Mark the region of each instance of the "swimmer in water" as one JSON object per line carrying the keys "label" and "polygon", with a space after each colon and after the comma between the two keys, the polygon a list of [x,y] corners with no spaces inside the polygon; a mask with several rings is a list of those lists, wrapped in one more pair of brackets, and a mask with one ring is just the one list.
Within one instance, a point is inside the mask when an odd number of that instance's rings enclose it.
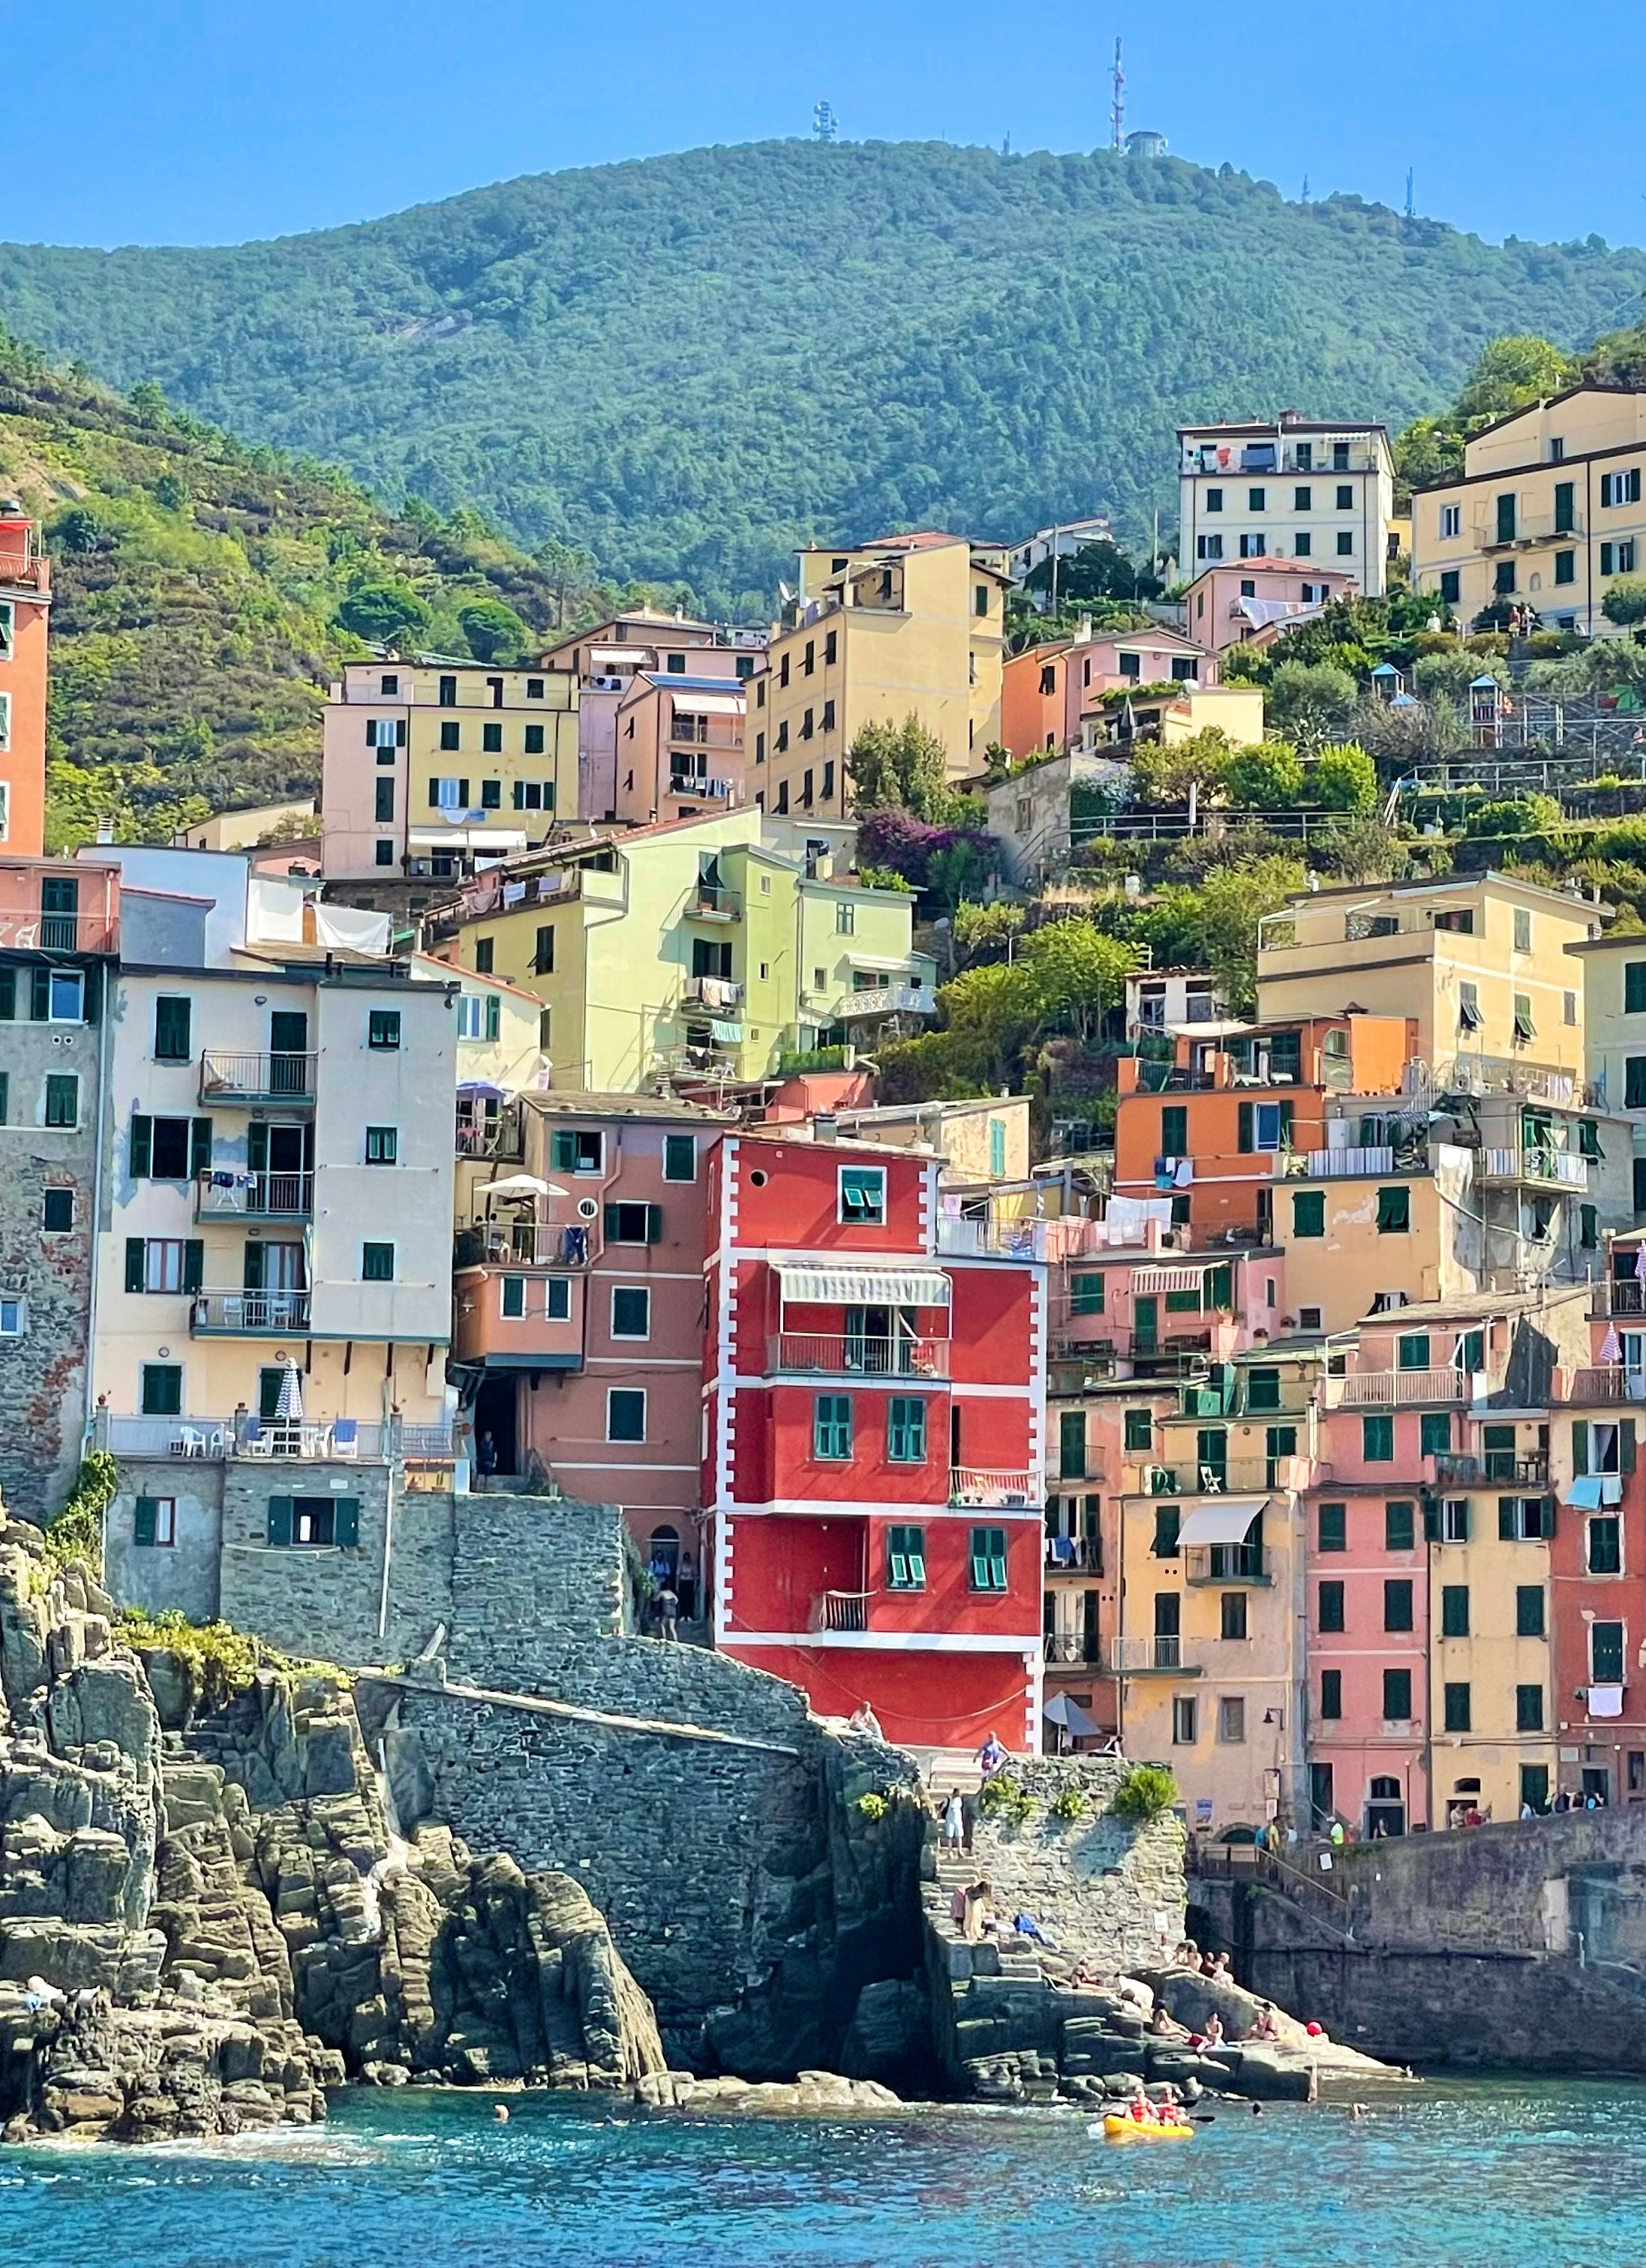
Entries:
{"label": "swimmer in water", "polygon": [[501,2124],[508,2123],[511,2115],[507,2107],[500,2102],[494,2106],[493,2114],[494,2123]]}

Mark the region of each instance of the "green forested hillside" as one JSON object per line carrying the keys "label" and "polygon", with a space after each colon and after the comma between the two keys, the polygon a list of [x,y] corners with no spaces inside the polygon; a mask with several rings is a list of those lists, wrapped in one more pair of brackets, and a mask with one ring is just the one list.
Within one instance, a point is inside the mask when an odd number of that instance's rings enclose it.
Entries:
{"label": "green forested hillside", "polygon": [[947,145],[782,143],[718,149],[514,181],[349,229],[222,250],[0,248],[0,320],[121,386],[156,379],[172,399],[250,438],[336,460],[386,495],[485,509],[531,546],[550,537],[589,544],[609,572],[689,579],[706,606],[758,610],[794,542],[936,521],[1002,538],[1054,516],[1108,506],[1135,541],[1156,503],[1170,506],[1171,428],[1177,420],[1294,407],[1406,422],[1440,407],[1487,338],[1535,330],[1569,348],[1629,319],[1639,260],[1600,244],[1500,247],[1350,198],[1302,206],[1234,172],[1100,153],[1010,157]]}
{"label": "green forested hillside", "polygon": [[391,517],[344,476],[237,440],[171,410],[151,386],[124,401],[76,373],[48,369],[36,353],[0,334],[0,497],[17,497],[44,522],[54,578],[48,828],[54,848],[84,840],[106,815],[126,839],[160,837],[201,809],[253,805],[317,785],[324,684],[343,658],[367,651],[351,622],[372,634],[397,628],[443,651],[479,655],[530,645],[532,633],[619,594],[583,585],[575,559],[530,560],[468,512],[442,519],[420,504]]}

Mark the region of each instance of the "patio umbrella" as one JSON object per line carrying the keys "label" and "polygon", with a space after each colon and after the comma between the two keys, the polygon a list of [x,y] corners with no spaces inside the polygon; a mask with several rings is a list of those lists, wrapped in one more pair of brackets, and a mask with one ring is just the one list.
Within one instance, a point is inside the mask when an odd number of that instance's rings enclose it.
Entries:
{"label": "patio umbrella", "polygon": [[524,1173],[493,1181],[483,1186],[478,1194],[489,1197],[565,1197],[570,1193],[562,1186]]}
{"label": "patio umbrella", "polygon": [[455,1090],[459,1096],[470,1097],[502,1101],[508,1100],[508,1091],[495,1083],[484,1080],[471,1080],[459,1083]]}
{"label": "patio umbrella", "polygon": [[1098,1729],[1087,1712],[1066,1693],[1057,1693],[1045,1703],[1042,1714],[1046,1721],[1061,1727],[1074,1738],[1093,1737]]}
{"label": "patio umbrella", "polygon": [[300,1423],[304,1415],[301,1374],[295,1362],[288,1359],[280,1386],[274,1416],[280,1421],[289,1423]]}

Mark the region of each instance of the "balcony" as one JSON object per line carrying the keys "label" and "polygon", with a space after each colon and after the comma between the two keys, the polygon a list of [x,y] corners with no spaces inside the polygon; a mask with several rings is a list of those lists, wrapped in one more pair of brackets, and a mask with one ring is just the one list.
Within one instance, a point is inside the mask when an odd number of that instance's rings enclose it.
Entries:
{"label": "balcony", "polygon": [[116,949],[117,924],[113,917],[100,912],[41,911],[37,905],[0,905],[0,949],[87,955],[113,954]]}
{"label": "balcony", "polygon": [[1185,1582],[1191,1586],[1221,1585],[1268,1587],[1273,1582],[1268,1552],[1262,1544],[1234,1543],[1185,1548],[1184,1556]]}
{"label": "balcony", "polygon": [[1490,1450],[1479,1454],[1446,1452],[1433,1455],[1434,1484],[1436,1487],[1502,1484],[1523,1488],[1546,1488],[1548,1478],[1548,1459],[1546,1452],[1522,1453],[1508,1450]]}
{"label": "balcony", "polygon": [[924,1380],[947,1380],[949,1373],[949,1341],[915,1337],[819,1335],[782,1332],[769,1343],[769,1369],[775,1374],[883,1376]]}
{"label": "balcony", "polygon": [[1200,1463],[1181,1457],[1170,1464],[1141,1463],[1122,1468],[1123,1493],[1154,1498],[1183,1498],[1219,1495],[1258,1497],[1277,1491],[1295,1492],[1310,1486],[1314,1474],[1314,1460],[1304,1456],[1288,1454],[1268,1458],[1230,1459],[1220,1463]]}
{"label": "balcony", "polygon": [[1618,1365],[1556,1369],[1551,1400],[1576,1406],[1636,1403],[1646,1400],[1646,1374]]}
{"label": "balcony", "polygon": [[941,1218],[937,1224],[936,1248],[939,1256],[963,1257],[999,1256],[1020,1260],[1044,1261],[1046,1255],[1046,1226],[1037,1219],[977,1219]]}
{"label": "balcony", "polygon": [[705,976],[693,976],[685,980],[682,998],[686,1004],[700,1005],[714,1014],[737,1010],[744,998],[744,986],[741,982]]}
{"label": "balcony", "polygon": [[1485,554],[1502,553],[1546,543],[1566,542],[1578,539],[1586,532],[1583,515],[1575,512],[1568,521],[1558,521],[1553,512],[1517,516],[1513,534],[1501,534],[1495,517],[1471,524],[1475,548]]}
{"label": "balcony", "polygon": [[1587,1189],[1590,1160],[1579,1153],[1533,1146],[1524,1148],[1484,1147],[1476,1153],[1475,1178],[1481,1183],[1528,1183],[1546,1187]]}
{"label": "balcony", "polygon": [[1044,1493],[1044,1476],[1033,1469],[951,1469],[949,1502],[955,1506],[985,1508],[1021,1507],[1043,1503]]}
{"label": "balcony", "polygon": [[189,1328],[195,1336],[267,1337],[308,1330],[311,1320],[311,1295],[307,1290],[251,1291],[205,1291],[193,1297]]}
{"label": "balcony", "polygon": [[688,917],[695,920],[734,921],[742,917],[742,905],[741,894],[720,885],[699,881],[689,894],[685,910]]}
{"label": "balcony", "polygon": [[1163,1674],[1180,1676],[1199,1676],[1203,1674],[1200,1664],[1185,1658],[1184,1639],[1178,1635],[1146,1637],[1119,1637],[1111,1642],[1111,1666],[1118,1675]]}
{"label": "balcony", "polygon": [[316,1094],[317,1053],[277,1053],[206,1052],[201,1058],[199,1100],[203,1104],[245,1106],[276,1104],[289,1106],[313,1104]]}
{"label": "balcony", "polygon": [[1046,1666],[1087,1666],[1095,1669],[1102,1666],[1103,1651],[1101,1641],[1095,1637],[1089,1638],[1082,1632],[1057,1631],[1045,1633],[1043,1638],[1043,1654]]}
{"label": "balcony", "polygon": [[499,1266],[508,1269],[581,1270],[588,1266],[602,1248],[597,1225],[580,1222],[541,1224],[528,1220],[511,1222],[479,1219],[457,1233],[454,1250],[454,1267]]}
{"label": "balcony", "polygon": [[727,779],[710,776],[698,777],[671,775],[667,787],[669,797],[690,799],[732,802],[736,794],[735,784]]}
{"label": "balcony", "polygon": [[130,1459],[223,1462],[239,1459],[274,1459],[343,1463],[402,1459],[408,1463],[450,1465],[454,1453],[450,1425],[410,1425],[393,1418],[387,1424],[365,1420],[336,1419],[286,1423],[254,1419],[243,1410],[233,1416],[154,1418],[100,1412],[98,1420],[98,1443],[116,1456]]}
{"label": "balcony", "polygon": [[1047,1536],[1044,1543],[1044,1566],[1046,1572],[1087,1576],[1101,1575],[1103,1572],[1102,1542],[1098,1537]]}
{"label": "balcony", "polygon": [[1646,1314],[1646,1283],[1635,1278],[1606,1278],[1593,1285],[1590,1310],[1592,1318],[1604,1319],[1617,1316],[1639,1317]]}
{"label": "balcony", "polygon": [[454,1154],[461,1160],[521,1161],[524,1154],[523,1128],[519,1105],[513,1102],[489,1111],[476,1105],[473,1099],[459,1099],[454,1125]]}
{"label": "balcony", "polygon": [[810,1633],[860,1633],[868,1630],[870,1592],[825,1591],[814,1597],[808,1615],[808,1628]]}
{"label": "balcony", "polygon": [[1436,1368],[1362,1372],[1325,1381],[1326,1407],[1388,1409],[1427,1403],[1458,1404],[1469,1401],[1473,1388],[1473,1374],[1451,1366]]}
{"label": "balcony", "polygon": [[234,1168],[218,1168],[196,1178],[195,1215],[196,1221],[304,1219],[312,1214],[314,1175],[311,1171],[248,1172]]}
{"label": "balcony", "polygon": [[849,1022],[856,1020],[896,1013],[907,1013],[928,1016],[936,1013],[935,994],[932,989],[913,984],[894,984],[854,990],[840,997],[839,1020]]}

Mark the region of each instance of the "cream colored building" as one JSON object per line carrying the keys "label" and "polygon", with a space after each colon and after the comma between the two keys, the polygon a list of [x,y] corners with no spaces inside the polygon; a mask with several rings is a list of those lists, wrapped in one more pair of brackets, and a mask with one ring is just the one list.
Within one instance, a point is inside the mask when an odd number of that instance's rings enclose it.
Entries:
{"label": "cream colored building", "polygon": [[388,956],[388,917],[338,915],[355,944],[304,942],[304,893],[294,885],[255,874],[245,855],[120,850],[123,909],[122,961],[109,1014],[111,1060],[105,1086],[104,1162],[92,1321],[94,1380],[112,1449],[128,1455],[162,1455],[187,1432],[208,1441],[242,1418],[270,1418],[284,1373],[295,1365],[310,1425],[380,1428],[395,1411],[407,1425],[440,1425],[448,1410],[444,1369],[449,1334],[459,981]]}
{"label": "cream colored building", "polygon": [[1629,1161],[1634,1212],[1646,1214],[1646,933],[1605,935],[1568,946],[1582,973],[1588,1080],[1608,1112],[1620,1115],[1629,1126]]}
{"label": "cream colored building", "polygon": [[228,850],[256,847],[277,828],[286,839],[298,839],[293,830],[300,827],[305,836],[320,832],[314,799],[311,797],[216,814],[180,830],[173,838],[174,847],[216,850]]}
{"label": "cream colored building", "polygon": [[1372,422],[1307,420],[1284,411],[1277,421],[1257,420],[1178,429],[1180,506],[1179,565],[1185,577],[1196,577],[1209,566],[1272,556],[1352,574],[1366,595],[1382,595],[1400,534],[1394,510],[1394,468],[1386,427]]}
{"label": "cream colored building", "polygon": [[925,533],[801,555],[801,589],[793,622],[772,631],[765,671],[752,682],[746,728],[749,792],[773,817],[816,815],[844,821],[851,808],[846,756],[860,727],[873,721],[898,726],[912,713],[942,743],[951,781],[982,770],[985,747],[1000,738],[1005,593],[1011,585],[1000,552],[951,535]]}
{"label": "cream colored building", "polygon": [[1646,571],[1646,389],[1583,384],[1498,420],[1467,440],[1462,477],[1418,490],[1413,498],[1413,588],[1431,593],[1467,623],[1494,602],[1530,604],[1549,626],[1612,636],[1601,603],[1617,578]]}

